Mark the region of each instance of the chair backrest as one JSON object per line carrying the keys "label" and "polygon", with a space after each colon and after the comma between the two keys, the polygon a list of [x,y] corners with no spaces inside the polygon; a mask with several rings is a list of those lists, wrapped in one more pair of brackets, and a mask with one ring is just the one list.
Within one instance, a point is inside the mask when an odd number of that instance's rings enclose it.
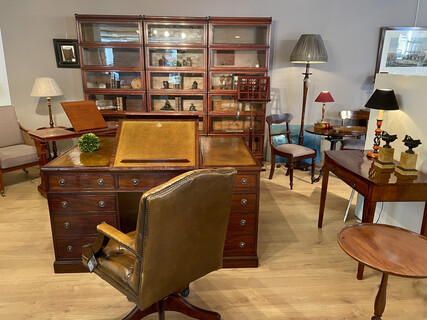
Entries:
{"label": "chair backrest", "polygon": [[140,203],[135,240],[135,246],[137,254],[141,259],[136,262],[135,273],[141,274],[140,279],[138,296],[139,308],[145,308],[169,294],[186,287],[191,282],[210,272],[222,268],[222,257],[231,206],[236,170],[231,167],[221,169],[205,169],[191,171],[183,174],[149,191],[142,196]]}
{"label": "chair backrest", "polygon": [[24,140],[22,134],[16,115],[15,110],[13,105],[9,105],[7,106],[0,106],[0,147],[4,147],[21,144],[24,144]]}
{"label": "chair backrest", "polygon": [[364,110],[360,109],[362,110],[344,110],[339,112],[338,114],[341,119],[341,125],[343,126],[348,123],[349,126],[350,124],[347,120],[353,120],[352,126],[353,125],[362,126],[367,127],[367,126],[369,119],[369,114],[370,114],[369,110]]}
{"label": "chair backrest", "polygon": [[[290,136],[289,124],[292,119],[293,119],[293,115],[289,113],[285,113],[281,114],[273,114],[266,117],[266,121],[268,125],[269,142],[272,149],[274,146],[273,136],[284,135],[285,133],[287,140],[288,143],[292,143]],[[274,124],[283,124],[281,123],[286,123],[286,131],[284,131],[273,133],[272,126]]]}

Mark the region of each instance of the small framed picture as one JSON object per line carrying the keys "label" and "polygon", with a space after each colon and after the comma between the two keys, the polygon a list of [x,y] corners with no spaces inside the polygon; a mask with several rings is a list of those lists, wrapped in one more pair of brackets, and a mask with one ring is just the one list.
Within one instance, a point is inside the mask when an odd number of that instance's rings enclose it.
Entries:
{"label": "small framed picture", "polygon": [[57,65],[58,68],[80,68],[80,64],[78,46],[78,41],[75,39],[53,39],[54,46]]}
{"label": "small framed picture", "polygon": [[376,68],[376,73],[402,74],[405,75],[427,75],[427,28],[423,27],[383,27],[381,30],[380,40]]}

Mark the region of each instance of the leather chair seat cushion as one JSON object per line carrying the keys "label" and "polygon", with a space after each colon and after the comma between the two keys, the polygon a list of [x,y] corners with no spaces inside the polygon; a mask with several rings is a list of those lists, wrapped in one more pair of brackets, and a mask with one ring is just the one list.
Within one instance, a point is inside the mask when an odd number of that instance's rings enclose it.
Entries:
{"label": "leather chair seat cushion", "polygon": [[363,150],[364,150],[365,146],[365,140],[357,139],[346,139],[342,141],[342,149]]}
{"label": "leather chair seat cushion", "polygon": [[22,144],[18,144],[20,145],[16,145],[0,148],[0,169],[6,169],[26,164],[34,162],[38,162],[38,157],[36,148],[33,146]]}
{"label": "leather chair seat cushion", "polygon": [[308,155],[314,155],[315,151],[309,148],[300,145],[292,144],[284,144],[282,145],[276,146],[275,149],[281,152],[287,153],[288,154],[292,154],[293,157],[296,157]]}
{"label": "leather chair seat cushion", "polygon": [[[139,283],[139,278],[134,269],[136,257],[134,254],[113,240],[110,240],[103,250],[102,254],[97,258],[98,270],[102,275],[102,277],[108,281],[112,285],[116,284],[124,285],[126,289],[136,293]],[[134,231],[127,234],[133,239],[135,239],[136,232]]]}

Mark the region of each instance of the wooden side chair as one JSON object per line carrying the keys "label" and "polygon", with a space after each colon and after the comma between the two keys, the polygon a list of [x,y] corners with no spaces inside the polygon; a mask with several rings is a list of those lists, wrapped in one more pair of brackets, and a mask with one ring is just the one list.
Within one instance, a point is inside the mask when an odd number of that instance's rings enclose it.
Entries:
{"label": "wooden side chair", "polygon": [[7,106],[0,106],[0,194],[4,197],[5,195],[4,186],[2,177],[4,173],[17,170],[22,169],[27,173],[26,168],[37,165],[39,164],[37,151],[32,140],[25,129],[20,126],[17,119],[14,107],[12,104]]}
{"label": "wooden side chair", "polygon": [[[286,158],[288,162],[288,169],[286,175],[289,175],[290,179],[290,189],[293,190],[293,166],[295,162],[306,159],[312,159],[311,168],[311,183],[314,183],[314,171],[316,155],[316,150],[311,149],[301,145],[293,144],[290,135],[289,124],[293,118],[293,114],[288,113],[282,114],[274,114],[266,117],[266,121],[268,125],[269,141],[271,152],[271,167],[269,179],[273,178],[275,167],[275,159],[276,155]],[[274,145],[273,137],[280,135],[285,135],[288,143],[276,146]],[[286,131],[275,133],[272,132],[272,124],[282,124],[286,122]]]}
{"label": "wooden side chair", "polygon": [[[344,110],[339,112],[338,114],[341,119],[341,125],[343,126],[349,124],[349,121],[352,121],[354,125],[367,127],[370,113],[369,110],[364,110]],[[345,139],[341,141],[341,150],[365,150],[365,140],[359,138],[353,138]],[[346,222],[351,204],[355,193],[353,188],[346,208],[345,214],[343,218],[343,222]]]}
{"label": "wooden side chair", "polygon": [[224,168],[220,169],[203,169],[190,171],[144,193],[140,201],[136,230],[126,234],[105,223],[97,226],[98,238],[93,245],[84,246],[82,252],[83,263],[90,271],[95,273],[126,296],[131,301],[137,305],[124,319],[140,319],[152,313],[158,312],[160,319],[164,319],[164,310],[177,311],[195,319],[216,320],[221,318],[218,313],[198,308],[191,304],[180,294],[190,283],[207,274],[222,267],[222,259],[236,173],[234,168]]}

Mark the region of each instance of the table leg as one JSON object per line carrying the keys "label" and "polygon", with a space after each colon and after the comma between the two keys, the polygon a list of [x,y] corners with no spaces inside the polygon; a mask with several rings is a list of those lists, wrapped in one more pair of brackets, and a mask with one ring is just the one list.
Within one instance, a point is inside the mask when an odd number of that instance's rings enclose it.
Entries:
{"label": "table leg", "polygon": [[[366,197],[365,195],[363,207],[363,212],[362,223],[372,223],[373,221],[377,202],[370,201],[370,200],[367,195]],[[364,268],[364,264],[363,264],[359,262],[358,265],[357,277],[358,281],[363,279]]]}
{"label": "table leg", "polygon": [[[339,140],[327,137],[326,140],[330,141],[331,144],[330,149],[331,150],[336,150],[336,145]],[[316,182],[319,182],[323,175],[324,166],[322,166],[321,170],[320,168],[319,176],[312,181]]]}
{"label": "table leg", "polygon": [[381,317],[385,309],[386,303],[386,291],[387,287],[388,275],[387,273],[383,273],[381,283],[375,300],[374,309],[374,316],[370,319],[373,320],[381,320]]}
{"label": "table leg", "polygon": [[54,141],[52,141],[52,147],[53,155],[53,159],[57,158],[58,154],[57,153],[57,149],[56,142]]}
{"label": "table leg", "polygon": [[318,223],[318,228],[322,228],[325,205],[328,183],[329,173],[329,169],[325,166],[324,166],[322,186],[321,190],[321,194],[319,210]]}

